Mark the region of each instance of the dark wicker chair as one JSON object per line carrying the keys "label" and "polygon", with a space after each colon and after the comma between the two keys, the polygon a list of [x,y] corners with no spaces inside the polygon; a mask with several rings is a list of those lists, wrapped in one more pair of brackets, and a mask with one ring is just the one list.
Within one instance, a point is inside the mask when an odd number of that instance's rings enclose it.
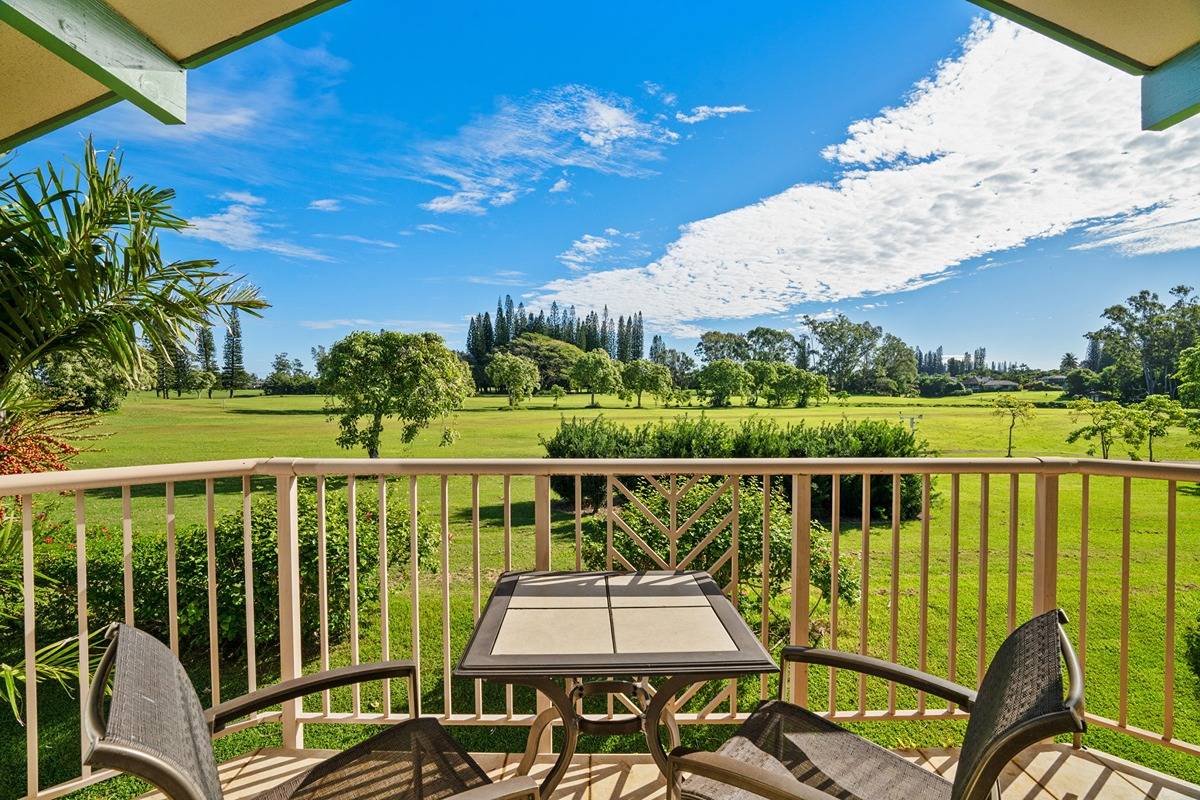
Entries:
{"label": "dark wicker chair", "polygon": [[[712,754],[678,748],[671,753],[667,787],[687,800],[749,800],[760,796],[776,800],[971,800],[1000,799],[998,780],[1003,767],[1024,748],[1055,735],[1085,730],[1081,709],[1083,686],[1078,661],[1062,626],[1066,619],[1060,610],[1037,616],[1011,633],[994,656],[978,692],[938,677],[863,655],[795,646],[785,648],[782,660],[838,667],[897,682],[945,699],[971,712],[953,783],[808,711],[780,700],[767,701],[756,709],[730,740]],[[1062,674],[1064,660],[1069,682],[1065,700]],[[680,774],[691,775],[679,785]]]}
{"label": "dark wicker chair", "polygon": [[[85,727],[91,745],[85,763],[130,773],[154,785],[173,800],[221,800],[222,794],[210,736],[241,716],[329,688],[388,678],[408,679],[413,714],[419,714],[415,666],[410,662],[397,661],[351,666],[287,681],[220,704],[205,712],[184,669],[169,649],[148,633],[116,623],[108,631],[109,644],[98,667],[89,696]],[[433,719],[416,718],[393,726],[279,786],[259,793],[255,800],[366,800],[440,800],[452,797],[456,800],[538,800],[538,786],[527,776],[494,783]]]}

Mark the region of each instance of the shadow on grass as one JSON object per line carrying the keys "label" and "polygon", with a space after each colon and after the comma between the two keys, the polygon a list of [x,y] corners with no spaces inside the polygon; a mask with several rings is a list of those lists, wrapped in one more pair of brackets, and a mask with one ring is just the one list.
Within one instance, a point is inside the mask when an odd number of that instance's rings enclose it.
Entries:
{"label": "shadow on grass", "polygon": [[238,415],[295,416],[326,415],[327,412],[322,408],[305,409],[301,408],[239,408],[226,409],[226,413]]}

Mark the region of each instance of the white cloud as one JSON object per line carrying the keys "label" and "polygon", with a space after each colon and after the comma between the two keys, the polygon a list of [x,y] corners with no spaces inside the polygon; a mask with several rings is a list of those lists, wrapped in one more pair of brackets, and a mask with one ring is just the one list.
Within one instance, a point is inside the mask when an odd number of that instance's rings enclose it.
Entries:
{"label": "white cloud", "polygon": [[702,105],[692,108],[690,115],[683,112],[676,112],[675,117],[677,121],[687,124],[695,124],[713,118],[723,118],[732,114],[749,113],[750,109],[744,105],[716,106]]}
{"label": "white cloud", "polygon": [[335,198],[322,198],[312,200],[308,205],[308,210],[327,212],[336,212],[342,210],[342,206],[341,201]]}
{"label": "white cloud", "polygon": [[219,195],[217,199],[248,206],[260,206],[266,203],[266,199],[248,192],[238,191],[228,191]]}
{"label": "white cloud", "polygon": [[585,234],[580,238],[574,241],[568,249],[557,256],[559,261],[573,271],[582,271],[591,268],[606,251],[614,247],[616,243],[612,240],[604,237],[591,234]]}
{"label": "white cloud", "polygon": [[191,218],[189,227],[180,232],[183,236],[214,242],[234,251],[262,251],[294,259],[324,261],[332,261],[329,256],[317,250],[288,241],[267,236],[268,232],[275,225],[263,221],[265,210],[265,201],[261,198],[245,193],[230,192],[221,196],[230,203],[222,210],[211,215]]}
{"label": "white cloud", "polygon": [[940,63],[898,106],[851,125],[846,138],[822,152],[837,171],[828,182],[801,183],[757,203],[685,225],[660,258],[642,267],[599,271],[544,285],[538,302],[644,309],[661,326],[692,331],[699,320],[785,313],[794,306],[905,291],[946,279],[962,263],[1021,247],[1031,241],[1074,231],[1086,237],[1081,247],[1114,247],[1130,255],[1200,247],[1200,120],[1189,120],[1159,134],[1139,131],[1139,80],[1005,20],[976,22],[957,56]]}
{"label": "white cloud", "polygon": [[381,248],[392,249],[400,247],[399,243],[393,241],[369,238],[351,234],[342,234],[338,235],[324,234],[314,234],[318,238],[332,239]]}
{"label": "white cloud", "polygon": [[522,286],[528,284],[523,271],[515,270],[499,270],[490,275],[467,276],[465,279],[468,283],[484,285],[517,286]]}
{"label": "white cloud", "polygon": [[429,233],[453,233],[454,231],[447,227],[441,225],[430,223],[416,225],[417,230]]}
{"label": "white cloud", "polygon": [[551,193],[559,193],[568,191],[572,184],[565,178],[560,178],[554,182],[548,190]]}
{"label": "white cloud", "polygon": [[565,167],[629,177],[649,174],[649,164],[662,158],[663,148],[679,137],[656,121],[647,120],[630,99],[600,92],[585,86],[571,85],[538,92],[517,100],[502,100],[494,113],[478,117],[447,139],[425,143],[408,161],[409,177],[447,191],[422,204],[423,208],[436,213],[485,214],[490,207],[509,205]]}

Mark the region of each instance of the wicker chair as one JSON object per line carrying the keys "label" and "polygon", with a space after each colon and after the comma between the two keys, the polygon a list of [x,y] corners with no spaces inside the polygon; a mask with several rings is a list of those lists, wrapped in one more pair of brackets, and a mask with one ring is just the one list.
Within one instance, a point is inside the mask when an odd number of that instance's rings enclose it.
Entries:
{"label": "wicker chair", "polygon": [[[671,753],[667,789],[689,800],[749,800],[760,796],[776,800],[940,800],[1000,800],[998,781],[1003,767],[1024,748],[1054,735],[1085,731],[1081,710],[1083,686],[1078,661],[1062,626],[1066,619],[1060,610],[1037,616],[1011,633],[994,656],[978,692],[935,676],[862,655],[795,646],[784,648],[782,661],[832,666],[894,681],[945,699],[971,712],[953,783],[804,709],[780,700],[767,701],[756,709],[730,740],[713,753],[677,749]],[[1070,684],[1064,700],[1063,660]],[[691,775],[680,784],[680,775]]]}
{"label": "wicker chair", "polygon": [[[84,762],[130,773],[153,784],[172,800],[221,800],[222,794],[210,736],[238,717],[330,688],[389,678],[407,678],[414,703],[419,702],[413,663],[396,661],[346,667],[287,681],[220,704],[205,712],[180,661],[153,636],[121,623],[108,629],[109,643],[93,680],[84,724],[91,748]],[[539,800],[535,781],[524,776],[493,784],[481,768],[452,740],[435,720],[417,718],[391,727],[285,783],[256,795],[254,800],[359,800],[439,800],[452,797],[456,800]]]}

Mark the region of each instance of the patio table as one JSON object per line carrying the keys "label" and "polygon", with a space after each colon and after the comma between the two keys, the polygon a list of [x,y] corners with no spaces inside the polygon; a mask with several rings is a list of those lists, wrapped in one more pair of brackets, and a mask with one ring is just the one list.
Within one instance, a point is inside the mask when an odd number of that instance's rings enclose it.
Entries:
{"label": "patio table", "polygon": [[[565,773],[574,754],[579,733],[615,735],[642,731],[655,761],[664,772],[668,763],[659,728],[666,724],[676,745],[678,737],[669,703],[676,693],[689,684],[778,671],[776,664],[711,577],[703,571],[541,572],[505,573],[499,579],[453,675],[530,686],[543,694],[552,705],[535,718],[518,772],[525,775],[532,768],[542,730],[559,716],[565,732],[563,747],[541,787],[542,797],[549,797]],[[585,697],[617,693],[634,695],[641,712],[621,717],[585,715],[576,711],[576,702]],[[656,692],[649,681],[652,677],[667,678]]]}

